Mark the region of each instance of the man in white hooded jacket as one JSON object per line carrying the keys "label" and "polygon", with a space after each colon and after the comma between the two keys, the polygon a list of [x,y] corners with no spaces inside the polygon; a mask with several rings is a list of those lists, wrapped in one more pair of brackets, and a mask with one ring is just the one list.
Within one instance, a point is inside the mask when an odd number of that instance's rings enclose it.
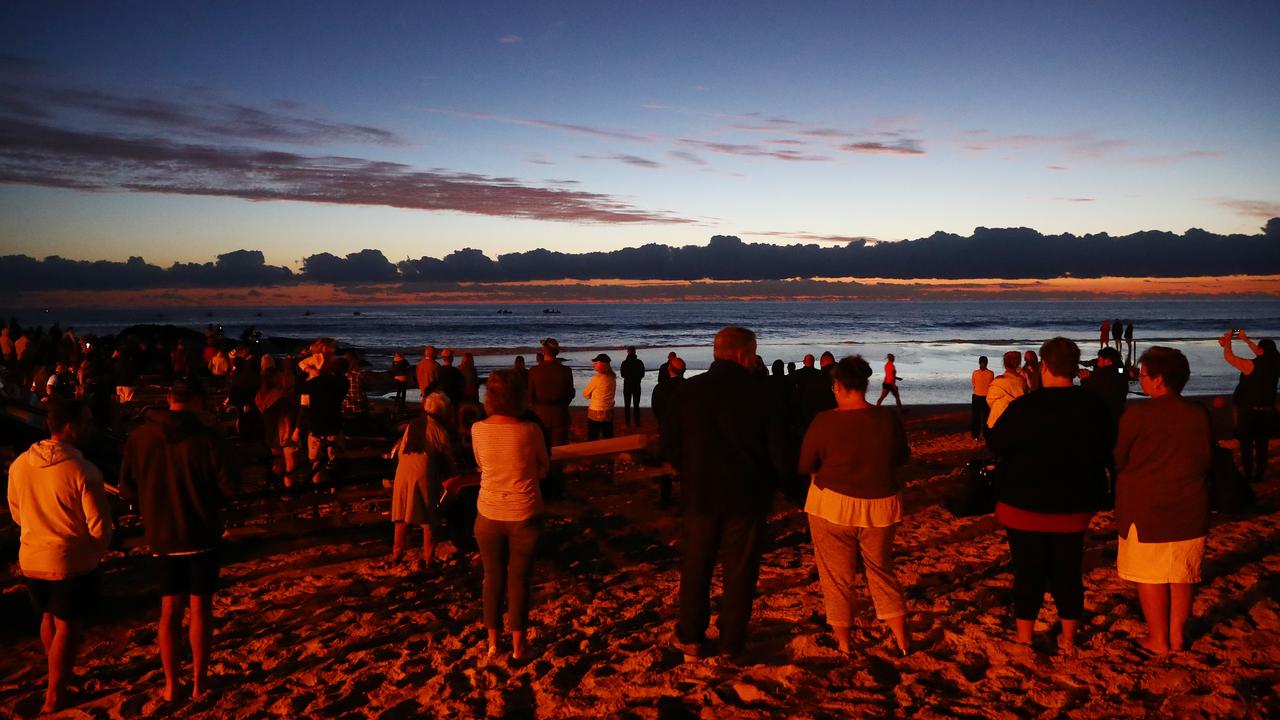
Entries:
{"label": "man in white hooded jacket", "polygon": [[20,528],[19,566],[26,579],[33,605],[42,615],[41,638],[48,657],[48,684],[42,714],[59,710],[65,701],[65,683],[70,676],[83,623],[97,604],[99,577],[98,566],[109,545],[112,523],[101,472],[74,447],[84,433],[88,410],[80,401],[55,399],[48,404],[47,424],[52,437],[34,444],[14,461],[9,471],[8,502],[13,520]]}

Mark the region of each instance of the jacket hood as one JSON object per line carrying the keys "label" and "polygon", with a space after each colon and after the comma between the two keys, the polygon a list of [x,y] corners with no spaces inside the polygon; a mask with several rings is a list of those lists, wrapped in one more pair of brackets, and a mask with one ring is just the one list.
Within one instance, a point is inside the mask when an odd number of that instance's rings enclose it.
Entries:
{"label": "jacket hood", "polygon": [[75,448],[62,442],[51,439],[45,439],[31,446],[28,452],[31,464],[39,468],[47,468],[64,462],[83,459],[83,455]]}

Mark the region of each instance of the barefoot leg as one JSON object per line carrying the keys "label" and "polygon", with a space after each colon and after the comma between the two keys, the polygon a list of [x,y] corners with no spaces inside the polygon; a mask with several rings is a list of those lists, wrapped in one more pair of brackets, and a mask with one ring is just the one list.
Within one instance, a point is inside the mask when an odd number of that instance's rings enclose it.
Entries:
{"label": "barefoot leg", "polygon": [[1170,585],[1169,632],[1168,639],[1171,650],[1182,650],[1184,642],[1184,626],[1191,613],[1194,584],[1188,583],[1174,583]]}
{"label": "barefoot leg", "polygon": [[429,568],[435,560],[435,545],[431,529],[429,525],[422,526],[423,540],[423,544],[422,555],[423,561]]}
{"label": "barefoot leg", "polygon": [[831,631],[840,652],[847,653],[851,652],[850,626],[841,626],[831,625]]}
{"label": "barefoot leg", "polygon": [[1147,638],[1140,643],[1152,652],[1164,653],[1169,651],[1170,607],[1170,586],[1166,584],[1137,583],[1139,598],[1148,629]]}
{"label": "barefoot leg", "polygon": [[41,628],[41,639],[46,655],[50,655],[55,635],[55,621],[52,614],[47,612],[43,614]]}
{"label": "barefoot leg", "polygon": [[1028,645],[1032,644],[1033,636],[1034,620],[1016,619],[1016,639],[1018,643]]}
{"label": "barefoot leg", "polygon": [[1069,650],[1075,648],[1075,637],[1079,622],[1078,620],[1068,620],[1064,619],[1061,621],[1062,631],[1059,640],[1059,647]]}
{"label": "barefoot leg", "polygon": [[191,617],[189,631],[189,639],[192,648],[193,662],[193,697],[200,697],[207,688],[207,675],[213,628],[212,616],[213,596],[194,596],[190,597],[191,607]]}
{"label": "barefoot leg", "polygon": [[904,655],[909,651],[909,641],[906,629],[906,616],[902,615],[895,617],[886,619],[885,622],[890,628],[896,640],[898,647]]}
{"label": "barefoot leg", "polygon": [[516,630],[512,632],[512,658],[517,660],[522,659],[525,654],[526,649],[525,638],[525,630]]}
{"label": "barefoot leg", "polygon": [[400,561],[403,555],[407,534],[407,527],[405,522],[395,522],[393,525],[393,539],[392,560],[396,562]]}
{"label": "barefoot leg", "polygon": [[165,701],[171,701],[176,697],[178,672],[180,668],[179,641],[186,604],[186,598],[178,595],[163,596],[158,633],[158,640],[166,684],[164,695]]}
{"label": "barefoot leg", "polygon": [[80,623],[55,619],[54,624],[55,628],[48,658],[48,684],[42,713],[53,712],[61,707],[67,679],[71,677],[75,656]]}

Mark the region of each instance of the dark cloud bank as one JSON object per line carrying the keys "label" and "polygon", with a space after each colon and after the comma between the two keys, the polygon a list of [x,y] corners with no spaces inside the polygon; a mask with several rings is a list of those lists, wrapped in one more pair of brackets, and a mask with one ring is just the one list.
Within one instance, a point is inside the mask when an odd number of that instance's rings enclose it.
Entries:
{"label": "dark cloud bank", "polygon": [[783,245],[745,243],[735,236],[715,236],[707,246],[673,247],[653,244],[607,252],[571,254],[542,249],[501,255],[495,260],[476,249],[460,249],[441,259],[428,256],[392,264],[380,250],[368,249],[341,257],[325,252],[306,257],[301,272],[266,264],[262,252],[242,250],[220,255],[210,263],[180,263],[164,268],[135,257],[125,262],[69,260],[54,256],[40,260],[24,255],[0,256],[0,274],[12,290],[117,290],[161,288],[234,288],[289,285],[303,282],[348,285],[383,283],[502,282],[573,279],[669,280],[775,280],[791,278],[876,277],[907,279],[1044,279],[1060,277],[1179,277],[1280,274],[1280,218],[1272,218],[1258,235],[1218,235],[1194,228],[1182,234],[1151,231],[1120,237],[1105,235],[1043,235],[1029,228],[978,229],[968,237],[939,232],[918,240],[874,244],[859,240],[840,246],[809,244]]}

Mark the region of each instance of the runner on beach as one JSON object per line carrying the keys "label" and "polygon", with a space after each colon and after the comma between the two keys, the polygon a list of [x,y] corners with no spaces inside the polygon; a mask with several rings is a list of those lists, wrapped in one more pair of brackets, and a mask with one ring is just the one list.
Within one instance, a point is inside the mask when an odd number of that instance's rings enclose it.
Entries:
{"label": "runner on beach", "polygon": [[891,353],[887,355],[886,362],[884,366],[884,379],[882,383],[882,392],[875,405],[880,406],[885,398],[892,393],[897,407],[901,408],[901,403],[897,385],[898,377],[896,373],[895,356]]}

